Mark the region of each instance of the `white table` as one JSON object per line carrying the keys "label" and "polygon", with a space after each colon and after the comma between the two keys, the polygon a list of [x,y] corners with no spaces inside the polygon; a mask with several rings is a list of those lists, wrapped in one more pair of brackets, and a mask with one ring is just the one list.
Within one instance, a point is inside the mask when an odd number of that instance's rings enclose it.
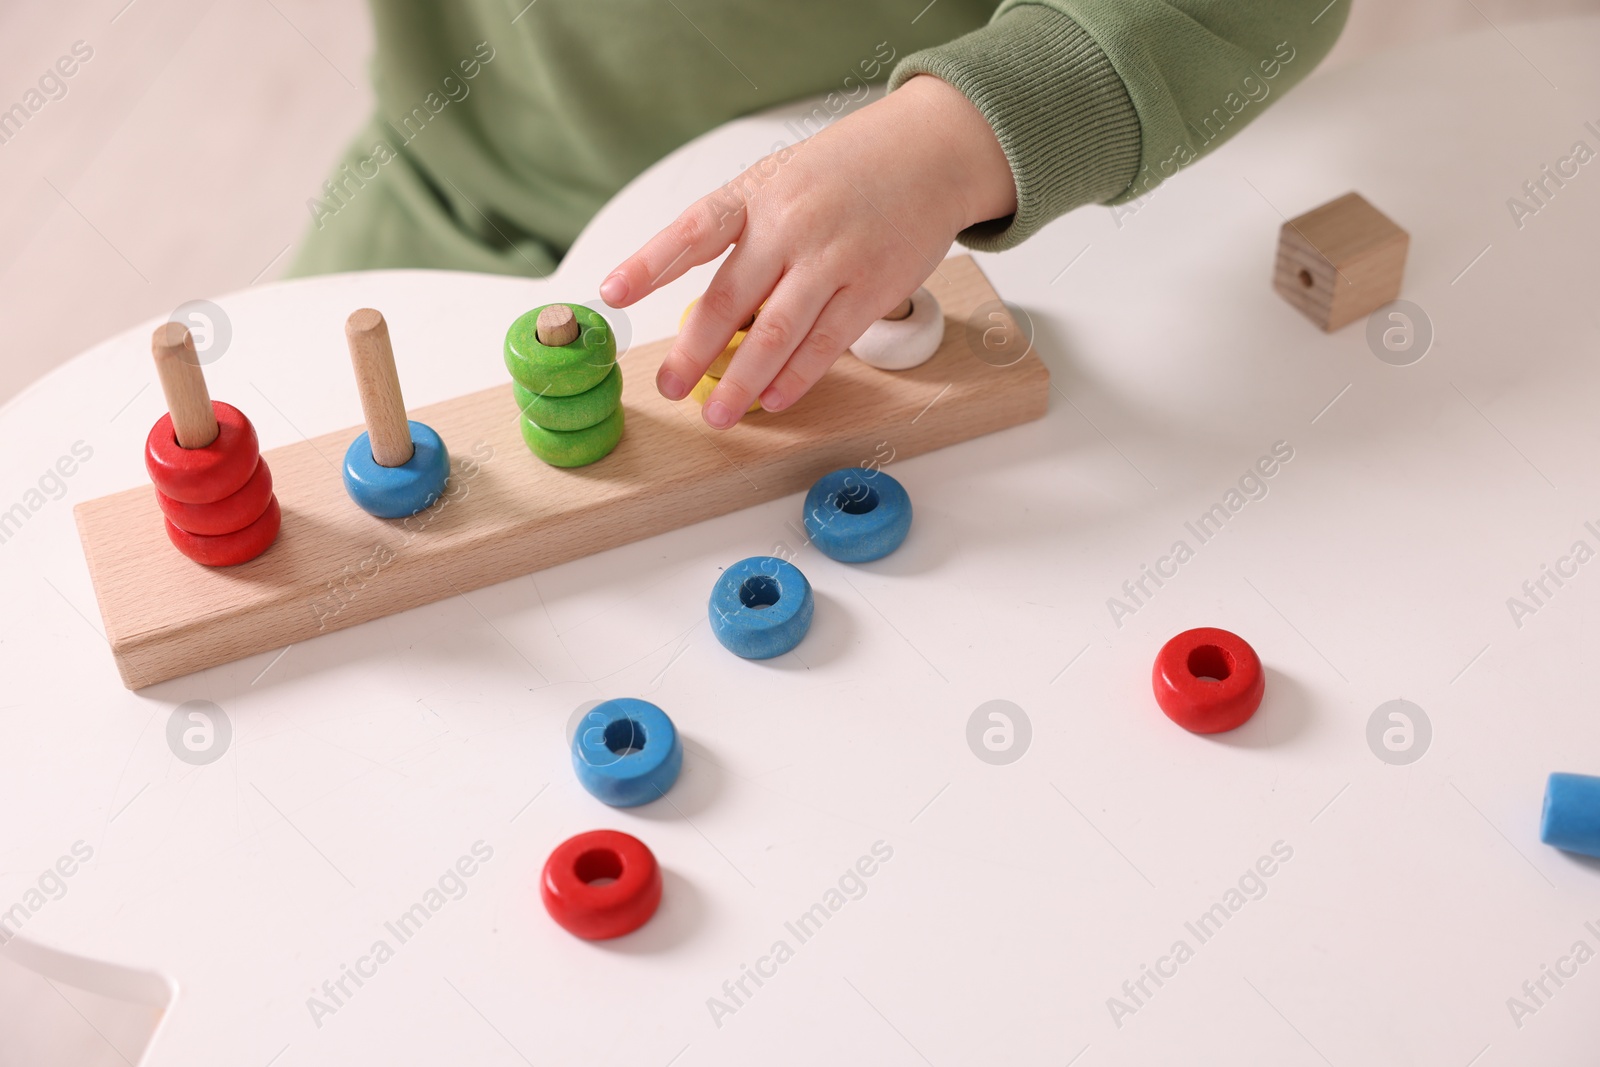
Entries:
{"label": "white table", "polygon": [[[796,497],[134,694],[117,682],[72,524],[72,503],[142,482],[141,441],[162,408],[142,324],[86,352],[0,412],[1,510],[82,440],[92,455],[0,548],[6,695],[0,703],[0,910],[81,840],[94,853],[22,927],[26,939],[165,975],[179,987],[148,1064],[530,1063],[1007,1063],[1548,1064],[1593,1062],[1600,962],[1589,962],[1516,1025],[1506,1002],[1581,939],[1600,949],[1598,869],[1537,842],[1543,779],[1554,769],[1600,773],[1600,722],[1586,677],[1596,625],[1600,563],[1587,564],[1516,626],[1506,600],[1600,524],[1596,270],[1600,163],[1590,163],[1519,229],[1505,202],[1580,139],[1600,148],[1600,20],[1484,33],[1312,78],[1230,144],[1118,221],[1100,208],[1075,213],[1015,252],[980,260],[1000,293],[1031,316],[1058,392],[1044,421],[891,467],[917,503],[910,541],[884,562],[851,568],[802,551],[819,607],[799,653],[767,664],[738,661],[709,636],[704,603],[720,565],[795,541]],[[602,273],[677,210],[783,136],[782,113],[734,123],[681,150],[635,182],[592,223],[555,278],[540,282],[414,271],[290,281],[217,298],[232,321],[233,345],[208,371],[214,395],[245,408],[269,447],[360,420],[339,326],[349,309],[370,303],[389,316],[408,402],[431,403],[504,380],[498,345],[511,317],[540,301],[591,297]],[[1433,324],[1432,351],[1408,367],[1376,359],[1359,324],[1325,337],[1273,294],[1267,281],[1281,219],[1356,188],[1413,235],[1404,293]],[[607,825],[640,835],[667,869],[663,909],[640,933],[608,945],[578,942],[546,918],[535,887],[544,856],[566,835]],[[569,768],[565,723],[585,700],[637,694],[666,707],[687,737],[686,768],[670,802],[613,812],[583,793]],[[1205,739],[1175,728],[1152,703],[1149,664],[1165,638],[1192,625],[1221,625],[1251,640],[1270,672],[1263,709],[1237,733]],[[494,857],[319,1028],[306,999],[342,974],[478,840]],[[1106,606],[1280,440],[1294,458],[1119,627]],[[1368,749],[1368,717],[1396,697],[1425,709],[1433,739],[1420,761],[1390,766]],[[968,717],[995,698],[1025,709],[1032,741],[1020,761],[991,766],[968,749]],[[168,748],[172,709],[197,698],[224,708],[233,738],[220,760],[195,767]],[[881,840],[894,855],[804,944],[786,929]],[[1293,856],[1204,944],[1187,928],[1278,843]],[[709,275],[702,269],[629,313],[635,338],[664,337]],[[783,939],[794,954],[736,1004],[722,989]],[[1135,1001],[1122,990],[1182,938],[1194,955]],[[1138,1009],[1114,1023],[1110,996]],[[708,997],[738,1009],[714,1022]]]}

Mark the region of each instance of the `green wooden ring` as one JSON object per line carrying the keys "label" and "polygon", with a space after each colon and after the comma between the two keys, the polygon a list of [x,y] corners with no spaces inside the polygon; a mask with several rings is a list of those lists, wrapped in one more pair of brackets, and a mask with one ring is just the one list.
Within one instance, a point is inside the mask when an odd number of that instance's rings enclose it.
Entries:
{"label": "green wooden ring", "polygon": [[624,424],[624,408],[619,405],[607,417],[598,424],[577,431],[555,431],[542,428],[525,418],[520,419],[523,439],[531,451],[544,462],[556,467],[579,467],[598,461],[610,453],[621,440]]}
{"label": "green wooden ring", "polygon": [[518,317],[507,331],[504,346],[504,361],[512,377],[532,393],[549,397],[565,397],[582,393],[600,384],[616,363],[616,337],[602,315],[584,305],[566,304],[573,312],[581,331],[578,339],[563,347],[548,347],[537,340],[536,323],[539,312],[547,305],[537,307]]}
{"label": "green wooden ring", "polygon": [[525,388],[520,382],[513,381],[513,395],[524,417],[544,430],[568,432],[585,429],[601,422],[619,405],[622,392],[622,376],[620,365],[615,365],[598,386],[572,396],[542,396]]}

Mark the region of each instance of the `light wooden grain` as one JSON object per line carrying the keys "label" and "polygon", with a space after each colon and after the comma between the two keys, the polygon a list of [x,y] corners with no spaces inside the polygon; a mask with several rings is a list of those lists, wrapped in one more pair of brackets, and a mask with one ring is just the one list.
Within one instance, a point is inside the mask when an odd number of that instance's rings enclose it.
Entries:
{"label": "light wooden grain", "polygon": [[1399,297],[1410,236],[1354,191],[1285,223],[1281,229],[1273,277],[1274,288],[1289,302],[1324,330],[1333,331]]}
{"label": "light wooden grain", "polygon": [[182,323],[169,321],[158,326],[152,336],[152,354],[179,446],[187,449],[203,448],[216,439],[219,427],[189,329]]}
{"label": "light wooden grain", "polygon": [[400,467],[411,459],[414,449],[387,325],[381,313],[372,308],[361,308],[347,318],[345,333],[354,370],[374,461],[383,467]]}
{"label": "light wooden grain", "polygon": [[578,338],[581,328],[572,309],[564,304],[553,304],[542,309],[536,320],[535,327],[536,338],[539,343],[551,347],[560,347],[570,344]]}
{"label": "light wooden grain", "polygon": [[[324,457],[342,455],[359,427],[266,451],[284,518],[279,539],[263,556],[235,568],[198,567],[170,547],[149,485],[79,504],[75,515],[108,637],[125,685],[137,688],[435,601],[803,490],[828,471],[890,454],[898,460],[1036,419],[1048,408],[1048,372],[1035,353],[998,367],[975,356],[966,321],[978,309],[999,307],[997,296],[969,257],[947,260],[927,283],[948,316],[944,341],[935,357],[913,370],[884,373],[853,359],[842,359],[800,403],[776,416],[758,411],[724,434],[706,428],[692,402],[667,402],[652,385],[670,339],[635,347],[622,358],[627,429],[613,454],[588,467],[565,471],[538,462],[521,441],[510,383],[420,409],[415,414],[442,434],[453,456],[452,479],[440,504],[408,520],[378,520],[355,507]],[[1021,335],[1007,314],[1003,323],[986,316],[980,326],[990,334],[999,324]]]}

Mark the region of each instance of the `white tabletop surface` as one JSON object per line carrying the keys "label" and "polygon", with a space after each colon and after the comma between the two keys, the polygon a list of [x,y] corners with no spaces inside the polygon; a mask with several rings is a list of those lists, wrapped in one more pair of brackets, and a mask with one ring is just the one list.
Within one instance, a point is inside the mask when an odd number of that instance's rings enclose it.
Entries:
{"label": "white tabletop surface", "polygon": [[[1586,164],[1518,227],[1506,202],[1581,142],[1600,150],[1600,21],[1486,32],[1315,77],[1135,211],[1080,210],[1013,252],[979,259],[1000,294],[1030,317],[1055,390],[1045,420],[890,467],[916,501],[910,540],[885,561],[853,567],[799,552],[818,599],[814,627],[796,653],[762,664],[735,659],[708,632],[705,601],[720,566],[796,541],[800,498],[790,497],[455,599],[130,694],[113,670],[71,516],[73,503],[141,483],[143,435],[163,410],[142,324],[82,354],[0,412],[0,511],[22,502],[27,520],[0,548],[2,910],[79,841],[94,854],[25,924],[28,939],[166,974],[180,991],[146,1062],[162,1066],[379,1063],[790,1064],[1575,1064],[1595,1061],[1600,961],[1533,1002],[1522,989],[1582,941],[1600,950],[1600,869],[1538,843],[1543,778],[1554,770],[1600,773],[1600,722],[1586,677],[1600,615],[1600,563],[1584,567],[1518,620],[1506,601],[1581,540],[1600,548],[1599,163]],[[410,404],[434,402],[503,381],[499,342],[513,316],[548,299],[591,299],[604,272],[687,203],[788,135],[780,114],[733,123],[676,153],[630,186],[591,224],[555,277],[542,281],[398,271],[288,282],[215,297],[232,322],[232,346],[207,369],[214,396],[244,408],[269,448],[360,421],[340,323],[358,305],[385,310]],[[1432,322],[1432,349],[1406,367],[1377,359],[1360,322],[1327,337],[1274,294],[1268,282],[1280,222],[1355,188],[1412,234],[1403,295]],[[641,836],[666,868],[665,902],[651,924],[620,942],[585,944],[553,925],[536,896],[539,867],[559,840],[601,826]],[[686,768],[669,802],[615,812],[585,794],[570,770],[565,724],[582,702],[623,694],[658,702],[686,735]],[[1170,635],[1199,624],[1231,628],[1255,645],[1269,673],[1262,710],[1233,735],[1195,737],[1163,718],[1150,693],[1151,658]],[[1106,602],[1160,557],[1278,441],[1294,454],[1212,540],[1118,625]],[[1433,733],[1423,758],[1392,766],[1368,748],[1368,718],[1394,698],[1423,708]],[[1022,758],[992,766],[968,748],[968,718],[987,700],[1013,701],[1032,725]],[[233,734],[219,760],[196,767],[168,748],[168,718],[190,699],[220,706]],[[404,945],[385,929],[479,841],[493,857]],[[877,844],[893,855],[803,944],[787,928]],[[1187,928],[1274,848],[1293,855],[1204,943]],[[664,337],[709,276],[703,269],[627,313],[635,339]],[[307,1000],[383,938],[396,952],[319,1025]],[[722,988],[783,940],[793,955],[736,1003]],[[76,443],[92,451],[55,499],[27,494]],[[1162,985],[1123,992],[1182,939],[1193,952]]]}

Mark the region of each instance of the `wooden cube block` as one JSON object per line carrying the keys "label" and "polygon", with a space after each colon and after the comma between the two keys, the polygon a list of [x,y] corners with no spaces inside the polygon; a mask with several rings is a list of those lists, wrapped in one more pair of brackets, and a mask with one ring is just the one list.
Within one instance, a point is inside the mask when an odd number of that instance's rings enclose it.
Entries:
{"label": "wooden cube block", "polygon": [[1351,192],[1283,224],[1280,234],[1273,283],[1279,294],[1323,329],[1330,332],[1398,298],[1410,236],[1357,193]]}

